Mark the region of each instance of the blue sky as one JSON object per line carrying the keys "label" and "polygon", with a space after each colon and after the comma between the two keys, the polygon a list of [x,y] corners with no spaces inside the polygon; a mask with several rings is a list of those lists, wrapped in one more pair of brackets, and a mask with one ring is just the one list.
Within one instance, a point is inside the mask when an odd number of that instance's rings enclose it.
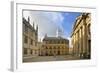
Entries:
{"label": "blue sky", "polygon": [[[80,15],[82,13],[77,12],[65,12],[60,14],[64,15],[62,16],[64,17],[62,25],[65,33],[65,36],[66,34],[68,38],[71,34],[73,25],[74,25],[76,18],[76,17]],[[65,14],[67,13],[67,15]],[[67,31],[67,35],[66,33]]]}
{"label": "blue sky", "polygon": [[62,31],[62,35],[60,35],[66,38],[70,38],[70,37],[72,30],[72,26],[73,26],[77,16],[78,16],[82,13],[76,12],[57,12],[43,11],[31,11],[27,10],[29,11],[24,11],[23,14],[23,18],[24,16],[27,20],[28,16],[30,17],[30,22],[32,25],[34,21],[36,27],[37,24],[39,28],[38,30],[39,32],[38,33],[39,39],[43,38],[46,33],[48,36],[54,36],[52,37],[56,36],[56,32],[58,28]]}

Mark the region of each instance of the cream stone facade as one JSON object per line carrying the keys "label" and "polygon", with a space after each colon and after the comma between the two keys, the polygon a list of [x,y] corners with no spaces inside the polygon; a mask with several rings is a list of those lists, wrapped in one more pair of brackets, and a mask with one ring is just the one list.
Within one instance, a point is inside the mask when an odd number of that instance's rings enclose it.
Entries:
{"label": "cream stone facade", "polygon": [[43,46],[43,42],[38,42],[38,55],[41,56],[42,55],[42,51],[44,51]]}
{"label": "cream stone facade", "polygon": [[34,26],[34,22],[32,27],[31,23],[30,25],[30,20],[29,16],[27,21],[24,17],[23,20],[23,57],[24,57],[28,56],[26,57],[31,56],[37,56],[38,54],[38,50],[37,45],[38,41],[37,43],[38,39],[38,25],[35,30]]}
{"label": "cream stone facade", "polygon": [[45,36],[43,40],[43,42],[42,47],[43,47],[41,51],[41,55],[46,56],[50,56],[63,55],[67,55],[69,52],[69,40],[65,39],[61,37],[51,37]]}
{"label": "cream stone facade", "polygon": [[90,58],[91,56],[91,28],[90,30],[91,26],[91,14],[89,13],[83,13],[78,17],[77,18],[73,28],[72,35],[71,34],[72,42],[71,40],[73,47],[73,55],[75,55],[86,58]]}

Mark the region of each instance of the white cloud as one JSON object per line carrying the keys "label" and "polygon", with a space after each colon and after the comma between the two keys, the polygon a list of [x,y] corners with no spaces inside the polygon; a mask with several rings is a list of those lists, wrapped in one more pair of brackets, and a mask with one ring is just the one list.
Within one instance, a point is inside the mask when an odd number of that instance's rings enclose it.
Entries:
{"label": "white cloud", "polygon": [[[35,25],[35,28],[37,24],[39,29],[38,28],[39,33],[38,31],[39,37],[39,41],[41,37],[42,39],[46,33],[48,36],[56,36],[56,31],[58,27],[63,31],[64,31],[62,25],[62,21],[63,23],[64,18],[62,14],[57,12],[51,12],[37,11],[25,11],[24,10],[23,15],[27,20],[28,16],[30,17],[30,22],[32,25],[34,21]],[[62,34],[65,35],[66,37],[67,33],[66,32],[66,36],[65,33]]]}
{"label": "white cloud", "polygon": [[61,13],[57,12],[47,12],[43,14],[45,15],[43,16],[46,16],[52,23],[56,24],[59,28],[63,30],[62,23],[64,19],[63,15]]}

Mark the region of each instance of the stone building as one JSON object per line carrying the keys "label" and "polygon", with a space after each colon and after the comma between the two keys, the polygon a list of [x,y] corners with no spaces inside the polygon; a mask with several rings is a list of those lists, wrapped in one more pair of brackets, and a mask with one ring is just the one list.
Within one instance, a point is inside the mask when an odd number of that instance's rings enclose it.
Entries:
{"label": "stone building", "polygon": [[91,14],[89,13],[83,13],[79,16],[78,16],[74,25],[71,37],[72,39],[73,51],[73,55],[75,55],[79,56],[83,58],[90,58],[91,54],[91,29],[90,31],[91,25]]}
{"label": "stone building", "polygon": [[65,39],[61,37],[49,37],[46,35],[43,39],[43,44],[42,45],[43,49],[42,47],[41,55],[50,56],[61,55],[65,55],[69,53],[69,40]]}
{"label": "stone building", "polygon": [[43,46],[43,42],[38,42],[38,55],[41,56],[42,55],[42,51],[44,51],[43,48],[42,44]]}
{"label": "stone building", "polygon": [[30,25],[30,20],[29,16],[27,21],[24,17],[23,20],[23,57],[24,57],[28,56],[26,57],[30,56],[34,56],[38,55],[38,50],[37,46],[38,38],[38,25],[35,30],[34,26],[34,22],[32,27],[31,23]]}

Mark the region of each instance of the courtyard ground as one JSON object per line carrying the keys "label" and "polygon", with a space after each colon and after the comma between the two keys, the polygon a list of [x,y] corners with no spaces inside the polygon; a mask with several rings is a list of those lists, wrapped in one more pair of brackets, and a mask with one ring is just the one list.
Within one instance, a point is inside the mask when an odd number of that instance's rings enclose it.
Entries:
{"label": "courtyard ground", "polygon": [[23,58],[23,62],[39,62],[52,61],[59,61],[72,60],[80,60],[80,58],[76,56],[68,55],[59,55],[57,56],[35,56],[25,57]]}

